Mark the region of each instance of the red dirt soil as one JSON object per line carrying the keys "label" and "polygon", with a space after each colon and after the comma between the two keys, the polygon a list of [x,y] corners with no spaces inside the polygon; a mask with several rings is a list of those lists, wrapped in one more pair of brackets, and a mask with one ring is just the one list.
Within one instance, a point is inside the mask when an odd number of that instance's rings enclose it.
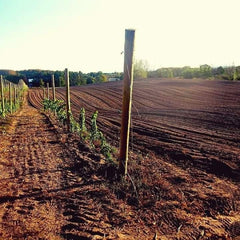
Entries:
{"label": "red dirt soil", "polygon": [[[157,233],[157,239],[240,239],[240,190],[239,185],[240,145],[240,83],[236,82],[197,80],[179,80],[149,79],[135,82],[133,96],[133,110],[131,140],[131,150],[129,165],[129,178],[125,181],[117,182],[111,174],[113,169],[105,162],[103,156],[81,143],[78,136],[66,133],[64,129],[59,128],[57,123],[52,116],[48,116],[27,105],[16,115],[10,117],[5,129],[1,129],[0,159],[1,183],[0,206],[0,239],[152,239]],[[88,121],[95,110],[99,111],[98,125],[113,145],[118,146],[120,125],[122,82],[103,84],[70,88],[73,114],[77,118],[81,107],[85,107]],[[32,88],[29,92],[29,103],[39,110],[42,106],[42,90]],[[57,88],[57,98],[64,99],[64,88]]]}
{"label": "red dirt soil", "polygon": [[[25,105],[22,111],[11,118],[7,129],[2,130],[0,154],[1,185],[0,204],[0,240],[21,239],[132,239],[138,234],[134,231],[128,225],[124,230],[122,226],[136,217],[131,217],[131,208],[127,206],[120,200],[104,185],[105,181],[96,175],[94,165],[104,162],[100,155],[95,154],[86,146],[82,144],[72,135],[66,133],[53,124],[45,115],[40,113],[32,107]],[[143,237],[147,235],[140,230]]]}
{"label": "red dirt soil", "polygon": [[[147,79],[149,80],[136,81],[134,85],[133,96],[133,109],[131,137],[131,148],[136,151],[138,150],[145,153],[152,152],[161,157],[167,155],[170,161],[179,166],[185,168],[190,166],[219,176],[223,176],[240,182],[240,82],[197,80],[171,80]],[[71,95],[72,109],[74,116],[78,119],[80,108],[84,107],[86,111],[88,122],[92,113],[97,109],[99,113],[98,126],[116,147],[119,143],[122,94],[122,82],[111,83],[71,88]],[[37,108],[41,108],[42,92],[37,90],[30,92],[29,97],[30,103]],[[57,88],[57,97],[64,100],[65,88]]]}

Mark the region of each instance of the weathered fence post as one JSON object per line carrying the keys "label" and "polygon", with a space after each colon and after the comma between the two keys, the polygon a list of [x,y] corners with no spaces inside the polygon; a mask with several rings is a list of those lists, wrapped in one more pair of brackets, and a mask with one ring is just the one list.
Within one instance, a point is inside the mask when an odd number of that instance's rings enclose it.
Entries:
{"label": "weathered fence post", "polygon": [[52,89],[53,101],[57,100],[56,99],[55,94],[55,85],[54,74],[52,74]]}
{"label": "weathered fence post", "polygon": [[135,30],[125,30],[125,36],[124,59],[124,69],[123,92],[122,115],[121,125],[120,146],[119,166],[119,170],[122,175],[126,176],[127,172],[128,155],[129,139],[130,126],[131,114],[132,94],[133,78],[133,58],[134,46],[135,34]]}
{"label": "weathered fence post", "polygon": [[17,90],[15,85],[14,88],[14,105],[16,110],[16,105],[17,99],[16,101],[17,97]]}
{"label": "weathered fence post", "polygon": [[47,83],[47,98],[49,101],[49,83]]}
{"label": "weathered fence post", "polygon": [[10,110],[11,115],[12,113],[12,85],[10,81],[9,84],[9,100]]}
{"label": "weathered fence post", "polygon": [[65,70],[65,74],[66,90],[66,106],[67,110],[66,108],[67,112],[67,130],[70,131],[70,115],[71,111],[70,102],[70,89],[69,84],[70,86],[69,81],[69,72],[67,68]]}
{"label": "weathered fence post", "polygon": [[1,93],[1,103],[2,111],[3,113],[5,109],[4,96],[4,89],[3,78],[1,74],[0,79]]}
{"label": "weathered fence post", "polygon": [[43,87],[43,100],[46,98],[45,87]]}

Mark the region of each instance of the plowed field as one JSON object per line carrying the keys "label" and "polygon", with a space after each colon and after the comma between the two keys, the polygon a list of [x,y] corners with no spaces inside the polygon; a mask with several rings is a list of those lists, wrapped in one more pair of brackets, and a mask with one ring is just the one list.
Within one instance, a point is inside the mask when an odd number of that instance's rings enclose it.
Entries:
{"label": "plowed field", "polygon": [[[171,80],[147,79],[149,80],[136,81],[134,85],[133,96],[133,108],[131,139],[131,149],[143,152],[153,152],[160,156],[168,156],[170,161],[183,168],[190,167],[194,167],[219,176],[223,176],[240,181],[240,83],[236,82],[197,80]],[[122,94],[122,82],[116,82],[99,85],[76,87],[71,87],[71,98],[73,115],[77,118],[81,107],[86,109],[88,120],[95,110],[99,111],[98,125],[111,142],[117,146],[119,142]],[[29,100],[32,105],[41,109],[42,92],[38,90],[32,90],[29,95]],[[65,92],[64,88],[57,88],[57,98],[64,99]]]}
{"label": "plowed field", "polygon": [[[186,239],[236,240],[240,238],[240,114],[240,82],[196,80],[176,80],[150,79],[135,82],[133,94],[133,107],[129,169],[128,181],[118,182],[110,178],[111,168],[106,169],[103,157],[79,141],[78,137],[61,129],[52,117],[38,112],[42,107],[43,92],[39,89],[29,89],[28,99],[30,104],[36,108],[25,105],[22,111],[13,117],[8,130],[0,132],[1,139],[0,164],[1,175],[0,214],[0,239],[148,239]],[[122,82],[95,85],[70,88],[73,115],[77,118],[81,107],[85,107],[88,122],[95,109],[99,111],[98,125],[113,145],[118,146],[120,129]],[[64,99],[65,88],[57,88],[57,98]]]}

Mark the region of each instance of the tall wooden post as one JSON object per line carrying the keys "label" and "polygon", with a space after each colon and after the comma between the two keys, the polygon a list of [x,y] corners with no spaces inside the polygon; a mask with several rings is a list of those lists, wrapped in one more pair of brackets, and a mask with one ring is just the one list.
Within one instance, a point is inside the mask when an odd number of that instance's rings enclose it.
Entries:
{"label": "tall wooden post", "polygon": [[4,89],[3,78],[1,74],[0,78],[0,82],[1,92],[1,103],[2,111],[3,113],[5,109],[4,94]]}
{"label": "tall wooden post", "polygon": [[9,84],[9,100],[10,110],[11,115],[12,113],[12,86],[10,81]]}
{"label": "tall wooden post", "polygon": [[55,92],[55,85],[54,74],[52,74],[52,91],[53,101],[57,100],[56,99]]}
{"label": "tall wooden post", "polygon": [[47,98],[49,101],[49,83],[47,83]]}
{"label": "tall wooden post", "polygon": [[132,96],[133,76],[133,58],[134,46],[135,34],[135,30],[125,30],[125,36],[124,59],[124,69],[123,92],[122,115],[121,125],[120,146],[119,166],[119,170],[122,175],[126,176],[127,172],[128,155],[129,139],[130,126],[131,114]]}
{"label": "tall wooden post", "polygon": [[66,67],[65,71],[65,75],[66,91],[66,106],[67,110],[66,108],[67,114],[67,128],[69,132],[70,130],[70,115],[71,111],[70,102],[70,94],[69,73],[68,69]]}

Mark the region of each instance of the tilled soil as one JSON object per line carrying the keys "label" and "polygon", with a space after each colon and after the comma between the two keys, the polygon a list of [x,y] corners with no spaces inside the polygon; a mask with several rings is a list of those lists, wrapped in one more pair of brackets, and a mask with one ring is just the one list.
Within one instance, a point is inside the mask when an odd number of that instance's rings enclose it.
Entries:
{"label": "tilled soil", "polygon": [[[226,177],[234,180],[240,182],[240,87],[240,82],[194,79],[145,79],[134,82],[133,93],[132,116],[132,124],[130,142],[132,150],[144,153],[154,152],[158,156],[166,156],[167,160],[183,168],[192,167],[214,174],[220,177]],[[72,110],[76,119],[78,119],[81,106],[86,109],[86,114],[87,122],[90,123],[90,118],[94,111],[98,110],[99,113],[98,122],[99,127],[113,145],[119,146],[120,127],[122,96],[122,81],[108,83],[76,87],[71,87],[71,96]],[[39,90],[30,91],[29,97],[30,103],[34,106],[40,108],[43,93]],[[65,88],[57,88],[57,99],[64,99],[65,93]]]}
{"label": "tilled soil", "polygon": [[[154,80],[135,82],[133,105],[133,131],[131,131],[131,150],[129,162],[129,174],[126,181],[120,181],[114,177],[114,169],[109,166],[102,156],[81,142],[78,136],[67,132],[59,126],[52,115],[46,115],[27,105],[15,116],[10,117],[4,125],[6,129],[1,128],[0,169],[1,192],[0,197],[0,239],[155,239],[170,239],[211,239],[236,240],[240,238],[239,137],[239,120],[240,113],[239,84],[219,81],[191,80]],[[121,99],[121,82],[71,88],[73,114],[78,117],[80,107],[85,106],[88,122],[91,113],[97,109],[99,113],[99,127],[113,144],[118,143]],[[37,89],[29,91],[29,100],[32,106],[41,109],[42,90]],[[56,97],[64,99],[64,88],[58,88]]]}
{"label": "tilled soil", "polygon": [[95,164],[101,160],[101,157],[93,155],[88,147],[80,144],[77,148],[71,147],[71,142],[68,135],[64,133],[51,123],[45,115],[40,113],[32,107],[25,105],[22,111],[15,116],[10,117],[10,123],[7,129],[1,132],[0,158],[0,239],[4,240],[17,239],[133,239],[135,229],[130,235],[129,230],[123,228],[131,214],[131,210],[115,197],[104,184],[103,180],[96,176],[90,166]]}

